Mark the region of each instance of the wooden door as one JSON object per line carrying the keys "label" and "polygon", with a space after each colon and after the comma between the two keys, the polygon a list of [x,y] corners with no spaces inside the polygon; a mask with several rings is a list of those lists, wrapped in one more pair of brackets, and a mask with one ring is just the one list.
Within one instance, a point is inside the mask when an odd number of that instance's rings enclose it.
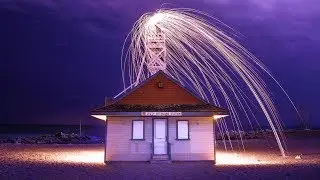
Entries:
{"label": "wooden door", "polygon": [[154,119],[154,154],[167,154],[167,119]]}

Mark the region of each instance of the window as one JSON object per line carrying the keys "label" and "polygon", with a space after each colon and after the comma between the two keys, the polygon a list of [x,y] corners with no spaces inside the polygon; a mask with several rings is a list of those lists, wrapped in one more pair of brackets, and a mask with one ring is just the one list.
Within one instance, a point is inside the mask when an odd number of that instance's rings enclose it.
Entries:
{"label": "window", "polygon": [[177,139],[180,140],[189,140],[189,121],[187,120],[178,120],[177,123]]}
{"label": "window", "polygon": [[133,120],[132,123],[132,139],[135,140],[144,140],[144,121],[142,120]]}

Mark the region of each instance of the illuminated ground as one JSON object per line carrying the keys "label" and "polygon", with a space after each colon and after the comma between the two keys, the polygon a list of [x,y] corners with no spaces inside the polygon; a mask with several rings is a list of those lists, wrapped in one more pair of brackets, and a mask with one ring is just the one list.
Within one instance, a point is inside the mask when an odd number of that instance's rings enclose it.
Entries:
{"label": "illuminated ground", "polygon": [[[314,139],[302,139],[298,140],[290,140],[289,143],[290,152],[288,157],[284,158],[280,157],[276,148],[265,144],[267,142],[260,140],[251,140],[247,142],[248,150],[245,152],[225,152],[220,150],[217,154],[217,166],[207,162],[183,162],[167,164],[153,164],[137,162],[127,163],[114,163],[106,165],[103,162],[103,145],[24,145],[4,144],[0,145],[0,179],[104,179],[149,179],[155,177],[162,179],[200,179],[208,179],[215,177],[222,179],[304,179],[317,179],[320,174],[320,140]],[[300,154],[301,159],[295,157]],[[221,147],[221,142],[218,147]]]}

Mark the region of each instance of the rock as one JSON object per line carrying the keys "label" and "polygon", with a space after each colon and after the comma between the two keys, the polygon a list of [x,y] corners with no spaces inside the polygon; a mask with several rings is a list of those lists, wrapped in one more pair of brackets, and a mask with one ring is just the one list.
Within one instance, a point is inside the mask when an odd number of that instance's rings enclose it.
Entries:
{"label": "rock", "polygon": [[7,143],[15,143],[15,140],[14,140],[10,138],[8,138],[7,141]]}
{"label": "rock", "polygon": [[15,143],[15,140],[12,139],[8,137],[5,137],[0,139],[0,144],[7,143]]}
{"label": "rock", "polygon": [[39,144],[46,144],[46,141],[37,140],[36,143]]}
{"label": "rock", "polygon": [[15,143],[20,144],[22,140],[21,139],[20,137],[19,137],[15,139]]}
{"label": "rock", "polygon": [[11,143],[36,144],[83,144],[98,143],[103,142],[104,139],[102,137],[88,136],[87,135],[81,136],[75,133],[67,134],[69,133],[58,132],[58,133],[42,135],[35,137],[21,137],[13,139],[12,139],[8,137],[4,137],[0,138],[0,144],[3,143]]}
{"label": "rock", "polygon": [[26,138],[22,138],[21,141],[22,144],[35,144],[36,143],[36,139],[32,137],[24,137]]}
{"label": "rock", "polygon": [[66,134],[62,132],[58,132],[60,133],[56,133],[55,136],[55,137],[60,138],[65,138],[63,139],[67,138],[67,134]]}

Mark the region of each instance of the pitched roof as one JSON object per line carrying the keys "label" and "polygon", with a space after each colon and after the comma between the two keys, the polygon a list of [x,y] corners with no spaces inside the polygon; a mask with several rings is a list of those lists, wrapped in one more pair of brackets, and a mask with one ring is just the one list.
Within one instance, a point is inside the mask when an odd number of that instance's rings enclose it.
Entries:
{"label": "pitched roof", "polygon": [[[176,85],[178,89],[182,89],[181,90],[180,92],[188,95],[187,97],[194,99],[199,102],[196,104],[207,104],[208,102],[194,93],[174,79],[166,74],[162,71],[161,70],[159,71],[142,82],[133,88],[125,92],[115,99],[114,98],[113,103],[119,103],[130,96],[136,93],[137,91],[138,90],[144,87],[150,83],[152,81],[157,78],[161,77],[161,76],[170,83]],[[155,97],[157,97],[153,95],[158,91],[155,88],[155,92],[151,93],[154,94],[151,96]],[[140,96],[142,100],[147,98],[144,96]],[[175,102],[179,96],[175,96]],[[157,94],[161,96],[163,94]],[[188,104],[190,103],[186,103],[184,104]],[[177,104],[179,103],[174,102]],[[169,93],[164,93],[167,94]],[[145,103],[148,104],[150,103]]]}
{"label": "pitched roof", "polygon": [[[163,111],[168,112],[219,112],[228,114],[228,110],[215,106],[211,104],[188,89],[182,85],[177,81],[166,74],[162,71],[158,71],[158,72],[127,92],[125,92],[115,99],[109,100],[109,103],[102,107],[97,108],[91,111],[92,113],[103,112],[141,112],[146,111],[159,112]],[[178,103],[166,104],[155,104],[151,103],[143,104],[127,104],[119,103],[123,99],[132,94],[138,89],[148,83],[158,75],[163,75],[167,79],[168,79],[180,88],[181,88],[191,96],[201,103],[195,104],[190,104],[184,103],[176,104]]]}

